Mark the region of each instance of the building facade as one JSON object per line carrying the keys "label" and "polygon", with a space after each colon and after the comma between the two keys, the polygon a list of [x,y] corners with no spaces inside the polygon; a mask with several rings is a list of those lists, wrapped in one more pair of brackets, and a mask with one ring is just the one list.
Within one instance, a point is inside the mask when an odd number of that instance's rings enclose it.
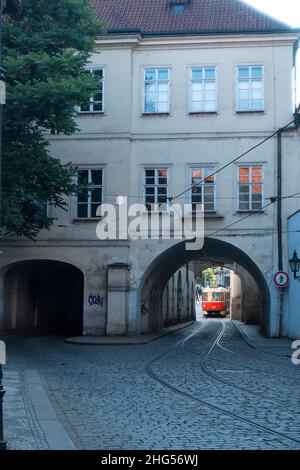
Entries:
{"label": "building facade", "polygon": [[[91,185],[88,194],[68,198],[68,212],[48,207],[49,215],[57,219],[51,230],[40,233],[36,242],[13,237],[2,241],[2,309],[1,322],[3,328],[41,327],[54,326],[61,321],[86,335],[125,334],[145,333],[169,324],[194,318],[192,303],[194,274],[210,266],[226,266],[240,276],[242,288],[242,318],[251,323],[259,323],[267,336],[295,334],[289,320],[287,290],[281,294],[272,279],[278,269],[278,200],[274,200],[278,193],[278,175],[282,184],[281,212],[283,269],[288,270],[288,217],[299,209],[299,197],[289,197],[299,192],[299,164],[300,134],[295,123],[295,61],[299,32],[258,12],[240,1],[224,0],[209,1],[199,0],[134,0],[92,0],[96,15],[107,20],[107,32],[98,38],[86,73],[95,72],[99,78],[99,92],[87,103],[81,103],[77,110],[80,132],[72,136],[49,136],[53,155],[78,167],[78,176]],[[201,250],[186,250],[184,240],[133,240],[124,234],[117,239],[100,240],[97,234],[97,206],[107,202],[120,209],[119,196],[126,196],[128,204],[145,204],[144,219],[158,210],[158,205],[171,202],[203,203],[205,214],[205,243]],[[285,131],[261,143],[289,123]],[[243,154],[241,158],[223,168],[226,164]],[[278,166],[279,152],[283,162]]]}

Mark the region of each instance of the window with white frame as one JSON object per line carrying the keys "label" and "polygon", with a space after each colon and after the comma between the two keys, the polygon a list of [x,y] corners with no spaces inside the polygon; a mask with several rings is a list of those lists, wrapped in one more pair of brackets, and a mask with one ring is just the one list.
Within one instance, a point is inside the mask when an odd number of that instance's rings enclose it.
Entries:
{"label": "window with white frame", "polygon": [[263,66],[259,65],[255,65],[251,66],[237,66],[237,111],[264,111],[264,94],[263,71]]}
{"label": "window with white frame", "polygon": [[263,189],[264,181],[263,170],[263,166],[259,165],[255,165],[251,166],[242,166],[238,167],[238,211],[254,211],[261,210],[263,206]]}
{"label": "window with white frame", "polygon": [[216,67],[191,67],[191,81],[190,88],[191,86],[190,96],[191,94],[190,112],[199,112],[197,113],[206,112],[217,112],[217,88],[216,71]]}
{"label": "window with white frame", "polygon": [[167,203],[168,193],[169,176],[169,172],[168,168],[144,168],[144,189],[145,205],[149,211],[153,210],[157,210],[160,205]]}
{"label": "window with white frame", "polygon": [[75,204],[75,218],[84,219],[97,218],[97,210],[98,206],[102,204],[103,200],[103,169],[80,169],[78,172],[78,184],[83,188],[82,192],[77,194]]}
{"label": "window with white frame", "polygon": [[144,96],[143,113],[169,113],[170,109],[170,68],[145,68],[144,71]]}
{"label": "window with white frame", "polygon": [[215,212],[216,187],[214,174],[216,168],[207,166],[208,167],[195,167],[191,168],[191,197],[192,209],[195,210],[197,204],[203,204],[205,211],[210,212]]}
{"label": "window with white frame", "polygon": [[97,93],[89,98],[88,100],[80,105],[78,111],[81,112],[104,112],[104,71],[103,67],[98,69],[87,69],[85,73],[94,74],[98,80],[99,86]]}

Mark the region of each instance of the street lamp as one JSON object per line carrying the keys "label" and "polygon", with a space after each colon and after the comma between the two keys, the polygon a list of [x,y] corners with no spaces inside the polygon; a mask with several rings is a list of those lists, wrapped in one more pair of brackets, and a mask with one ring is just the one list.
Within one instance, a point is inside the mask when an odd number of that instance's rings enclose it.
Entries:
{"label": "street lamp", "polygon": [[289,261],[290,268],[291,270],[294,274],[294,279],[298,279],[300,282],[300,276],[297,275],[300,269],[300,260],[298,257],[297,252],[295,249],[293,256]]}

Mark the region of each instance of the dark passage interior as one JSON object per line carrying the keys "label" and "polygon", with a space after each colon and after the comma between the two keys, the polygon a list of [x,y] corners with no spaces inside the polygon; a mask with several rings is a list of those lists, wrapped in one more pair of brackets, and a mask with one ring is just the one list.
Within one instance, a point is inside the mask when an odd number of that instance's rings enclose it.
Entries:
{"label": "dark passage interior", "polygon": [[28,330],[43,333],[82,334],[83,304],[83,294],[84,278],[82,273],[78,268],[63,262],[42,260],[44,261],[28,261],[19,263],[8,270],[4,279],[4,290],[5,294],[4,305],[4,330]]}

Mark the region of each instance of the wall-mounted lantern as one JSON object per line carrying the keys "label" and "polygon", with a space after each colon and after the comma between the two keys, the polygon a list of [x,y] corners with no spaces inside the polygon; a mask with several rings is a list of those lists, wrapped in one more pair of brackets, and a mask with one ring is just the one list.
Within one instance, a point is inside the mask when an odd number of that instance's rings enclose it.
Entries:
{"label": "wall-mounted lantern", "polygon": [[293,256],[289,261],[290,268],[291,270],[294,274],[294,279],[298,279],[300,282],[300,276],[296,274],[299,272],[300,268],[300,260],[298,257],[297,252],[295,249]]}

